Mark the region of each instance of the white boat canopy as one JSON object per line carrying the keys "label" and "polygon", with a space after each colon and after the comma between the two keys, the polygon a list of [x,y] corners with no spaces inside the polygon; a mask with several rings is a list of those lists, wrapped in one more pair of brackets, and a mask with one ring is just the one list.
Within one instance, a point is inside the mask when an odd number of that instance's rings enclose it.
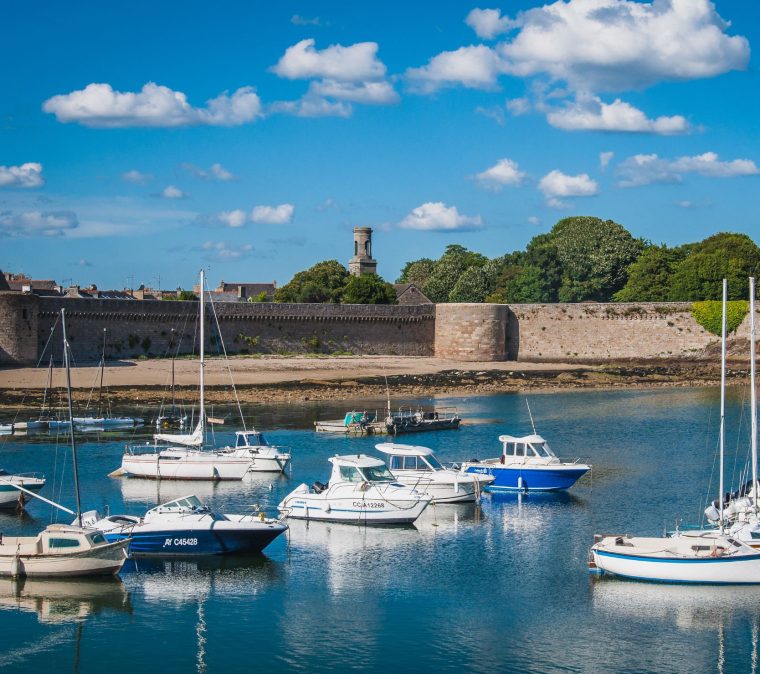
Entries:
{"label": "white boat canopy", "polygon": [[503,435],[499,436],[499,441],[503,443],[526,443],[533,444],[546,443],[545,439],[541,436],[536,434],[531,434],[531,435],[520,437],[508,435]]}
{"label": "white boat canopy", "polygon": [[341,456],[337,455],[328,459],[334,466],[353,466],[359,468],[365,468],[385,466],[385,463],[380,459],[366,455],[360,454],[354,455],[345,455]]}
{"label": "white boat canopy", "polygon": [[433,450],[427,447],[396,443],[382,443],[375,445],[376,449],[386,454],[401,456],[430,456],[433,454]]}
{"label": "white boat canopy", "polygon": [[155,434],[154,436],[155,440],[188,446],[201,446],[203,443],[203,429],[202,424],[200,421],[192,434]]}

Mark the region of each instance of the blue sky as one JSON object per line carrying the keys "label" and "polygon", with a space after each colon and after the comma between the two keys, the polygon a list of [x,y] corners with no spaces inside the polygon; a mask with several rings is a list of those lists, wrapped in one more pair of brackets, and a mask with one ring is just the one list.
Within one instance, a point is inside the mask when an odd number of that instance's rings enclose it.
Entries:
{"label": "blue sky", "polygon": [[502,3],[198,2],[6,2],[0,32],[7,60],[0,79],[0,269],[113,289],[135,284],[191,287],[200,267],[208,268],[210,281],[287,282],[294,273],[324,259],[349,260],[352,226],[372,226],[379,274],[392,281],[409,259],[439,256],[447,244],[459,243],[492,257],[520,248],[563,216],[584,214],[617,220],[636,236],[675,245],[731,229],[760,239],[760,82],[754,49],[760,28],[760,8],[755,2],[691,0],[576,0]]}

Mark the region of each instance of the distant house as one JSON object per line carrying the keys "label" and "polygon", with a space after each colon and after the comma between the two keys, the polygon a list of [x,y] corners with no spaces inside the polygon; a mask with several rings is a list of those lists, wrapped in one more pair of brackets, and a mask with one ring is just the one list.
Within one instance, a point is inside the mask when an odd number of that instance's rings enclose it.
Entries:
{"label": "distant house", "polygon": [[[216,289],[208,291],[209,295],[214,301],[229,302],[246,302],[264,296],[264,301],[269,302],[273,301],[275,292],[277,287],[276,282],[268,283],[230,283],[222,281]],[[200,295],[200,286],[196,284],[192,290],[196,295]]]}
{"label": "distant house", "polygon": [[62,294],[62,289],[53,279],[42,280],[34,279],[22,273],[3,272],[3,277],[7,285],[9,290],[29,293],[58,295]]}
{"label": "distant house", "polygon": [[394,284],[394,288],[396,291],[398,305],[411,305],[432,304],[431,300],[413,283],[407,283],[403,284]]}
{"label": "distant house", "polygon": [[65,293],[65,297],[72,298],[107,299],[134,300],[135,298],[127,291],[105,290],[100,290],[93,284],[83,289],[77,285],[73,285],[69,286]]}

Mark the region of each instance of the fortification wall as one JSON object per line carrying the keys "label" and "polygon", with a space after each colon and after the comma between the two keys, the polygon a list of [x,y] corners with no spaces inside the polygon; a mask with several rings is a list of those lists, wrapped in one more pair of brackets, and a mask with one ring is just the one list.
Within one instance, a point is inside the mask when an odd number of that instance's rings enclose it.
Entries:
{"label": "fortification wall", "polygon": [[36,296],[10,292],[0,292],[0,365],[7,364],[35,364],[37,359],[38,309],[38,300]]}
{"label": "fortification wall", "polygon": [[[530,304],[510,306],[507,334],[507,360],[557,362],[602,362],[611,360],[689,358],[699,357],[705,348],[719,339],[705,330],[691,316],[691,303],[654,303],[618,304],[584,303],[580,304]],[[737,336],[745,338],[748,334],[748,317],[737,331]]]}
{"label": "fortification wall", "polygon": [[[338,353],[414,355],[429,356],[433,354],[435,309],[433,305],[400,307],[376,305],[312,305],[256,303],[218,303],[216,307],[218,327],[211,311],[207,311],[206,346],[210,353],[219,353],[218,336],[220,330],[228,353]],[[165,356],[177,349],[180,354],[197,352],[197,330],[198,302],[183,302],[40,298],[37,349],[41,352],[62,307],[66,309],[68,336],[75,358],[83,360],[99,360],[104,328],[106,332],[106,354],[108,358],[151,356]],[[52,343],[56,358],[60,355],[60,338]]]}
{"label": "fortification wall", "polygon": [[436,304],[435,337],[434,353],[436,357],[470,361],[496,361],[505,360],[507,356],[506,343],[506,331],[508,323],[508,309],[507,305],[491,304],[457,303],[457,304]]}

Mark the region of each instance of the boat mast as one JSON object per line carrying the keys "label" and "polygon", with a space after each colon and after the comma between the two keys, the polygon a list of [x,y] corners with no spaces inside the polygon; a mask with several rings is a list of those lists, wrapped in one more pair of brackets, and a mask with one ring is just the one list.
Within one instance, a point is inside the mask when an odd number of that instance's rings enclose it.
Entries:
{"label": "boat mast", "polygon": [[63,347],[66,376],[68,405],[70,429],[70,439],[72,450],[73,471],[76,503],[76,515],[78,526],[82,526],[80,495],[78,475],[78,469],[76,447],[73,417],[72,392],[68,351],[68,345],[66,333],[65,314],[65,309],[61,308],[61,314],[63,337]]}
{"label": "boat mast", "polygon": [[105,359],[106,331],[105,327],[103,330],[103,338],[101,359],[100,368],[100,385],[99,390],[98,413],[98,417],[102,419],[102,398],[103,386]]}
{"label": "boat mast", "polygon": [[755,311],[754,305],[755,295],[755,280],[752,276],[750,280],[750,348],[751,370],[751,440],[752,462],[752,488],[751,493],[753,504],[753,509],[756,515],[758,512],[758,492],[757,488],[758,480],[757,426],[756,374],[756,344]]}
{"label": "boat mast", "polygon": [[48,391],[50,391],[52,396],[52,379],[53,357],[51,352],[48,370],[48,375],[47,384],[43,396],[43,400],[40,418],[45,418],[45,413],[47,402]]}
{"label": "boat mast", "polygon": [[200,406],[199,410],[200,418],[201,438],[205,438],[205,423],[204,378],[205,336],[205,303],[204,299],[205,293],[205,274],[202,268],[200,274],[200,326],[199,330],[200,340],[199,382],[200,396]]}
{"label": "boat mast", "polygon": [[727,280],[723,278],[722,291],[722,311],[721,334],[721,387],[720,410],[720,436],[719,440],[720,456],[719,488],[720,492],[719,497],[719,525],[720,533],[723,534],[724,530],[724,460],[724,438],[725,416],[725,386],[726,364],[726,319],[727,297]]}

